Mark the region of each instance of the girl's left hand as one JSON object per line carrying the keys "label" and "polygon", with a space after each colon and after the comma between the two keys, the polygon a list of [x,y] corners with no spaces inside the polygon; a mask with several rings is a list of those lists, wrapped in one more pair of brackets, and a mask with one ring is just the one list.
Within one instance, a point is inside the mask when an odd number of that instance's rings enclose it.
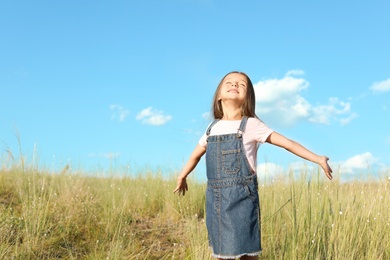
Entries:
{"label": "girl's left hand", "polygon": [[320,156],[320,159],[318,163],[322,168],[328,178],[328,179],[332,180],[333,176],[332,178],[332,170],[328,163],[329,158],[325,156]]}

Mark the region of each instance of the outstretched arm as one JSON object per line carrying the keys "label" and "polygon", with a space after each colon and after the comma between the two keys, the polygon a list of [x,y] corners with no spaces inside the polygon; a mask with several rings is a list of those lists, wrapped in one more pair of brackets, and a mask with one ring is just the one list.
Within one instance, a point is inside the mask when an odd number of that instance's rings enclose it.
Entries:
{"label": "outstretched arm", "polygon": [[184,197],[186,191],[188,191],[188,186],[186,182],[186,178],[192,171],[196,166],[200,160],[203,155],[204,155],[206,151],[205,147],[201,146],[198,144],[195,148],[191,155],[189,159],[183,168],[180,175],[178,176],[177,181],[177,186],[173,192],[175,193],[178,192],[179,196],[181,193]]}
{"label": "outstretched arm", "polygon": [[331,180],[332,178],[332,170],[329,165],[328,162],[329,158],[325,156],[320,156],[310,151],[298,143],[292,140],[288,139],[282,135],[276,132],[274,132],[270,134],[271,135],[267,138],[266,142],[284,148],[290,152],[302,158],[310,161],[316,163],[321,166],[325,173],[327,177]]}

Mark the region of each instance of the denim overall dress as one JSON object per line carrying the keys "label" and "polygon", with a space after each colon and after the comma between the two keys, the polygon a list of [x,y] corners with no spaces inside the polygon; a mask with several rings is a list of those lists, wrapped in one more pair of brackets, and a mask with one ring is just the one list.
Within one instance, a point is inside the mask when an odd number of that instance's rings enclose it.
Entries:
{"label": "denim overall dress", "polygon": [[207,139],[206,164],[207,173],[206,208],[206,224],[208,232],[208,240],[214,257],[223,258],[237,258],[247,254],[252,256],[260,254],[261,249],[259,222],[260,218],[257,177],[254,173],[249,164],[244,147],[242,135],[244,133],[248,117],[243,117],[237,133],[221,135],[210,136],[210,131],[213,126],[219,120],[215,120],[206,131]]}

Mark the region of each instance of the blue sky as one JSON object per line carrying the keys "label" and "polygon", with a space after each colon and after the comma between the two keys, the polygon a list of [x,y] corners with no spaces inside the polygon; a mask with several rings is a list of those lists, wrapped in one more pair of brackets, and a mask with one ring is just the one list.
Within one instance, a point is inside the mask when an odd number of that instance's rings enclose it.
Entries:
{"label": "blue sky", "polygon": [[[238,70],[246,72],[255,84],[258,116],[274,130],[302,144],[314,152],[328,156],[336,174],[349,178],[369,172],[389,174],[390,158],[390,127],[389,120],[390,98],[390,22],[389,1],[256,1],[174,0],[158,1],[0,1],[0,126],[1,156],[3,164],[9,162],[9,150],[16,159],[19,155],[18,134],[24,155],[36,165],[56,171],[68,163],[73,168],[92,172],[107,171],[111,165],[123,171],[135,172],[144,168],[161,169],[165,172],[178,171],[187,159],[209,122],[208,116],[214,91],[220,79],[229,71]],[[281,149],[265,143],[258,152],[259,175],[272,174],[302,167],[303,161]],[[195,172],[199,176],[204,175],[204,161]],[[315,166],[306,162],[308,168]]]}

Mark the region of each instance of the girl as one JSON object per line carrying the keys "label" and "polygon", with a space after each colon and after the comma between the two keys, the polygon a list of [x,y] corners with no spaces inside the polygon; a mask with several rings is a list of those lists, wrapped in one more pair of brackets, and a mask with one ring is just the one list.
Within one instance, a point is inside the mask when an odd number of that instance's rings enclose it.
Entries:
{"label": "girl", "polygon": [[212,251],[212,256],[221,259],[257,259],[261,251],[260,239],[258,186],[256,172],[256,155],[258,147],[265,142],[284,148],[294,154],[321,166],[327,177],[332,180],[332,171],[328,163],[329,158],[315,154],[296,142],[288,139],[282,135],[272,130],[255,115],[255,94],[252,82],[245,73],[234,71],[225,75],[219,84],[214,95],[213,108],[213,115],[215,120],[211,123],[195,148],[177,180],[177,186],[173,192],[184,195],[188,189],[186,178],[196,166],[202,156],[206,153],[207,188],[206,195],[206,224],[208,232],[209,244]]}

